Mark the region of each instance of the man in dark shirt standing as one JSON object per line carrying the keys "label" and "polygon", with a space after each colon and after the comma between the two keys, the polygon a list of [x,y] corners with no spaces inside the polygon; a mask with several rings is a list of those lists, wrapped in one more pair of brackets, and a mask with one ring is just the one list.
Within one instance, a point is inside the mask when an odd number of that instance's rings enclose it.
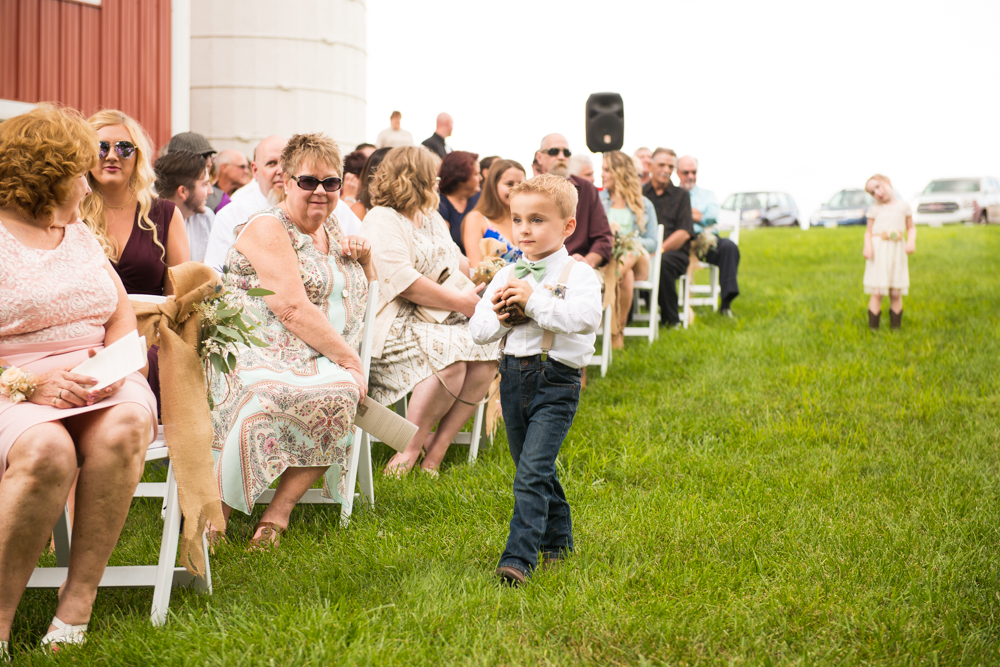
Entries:
{"label": "man in dark shirt standing", "polygon": [[451,147],[446,145],[446,139],[451,136],[453,129],[453,118],[448,114],[443,112],[438,115],[436,122],[436,129],[434,134],[422,142],[422,145],[436,154],[442,159],[451,151]]}
{"label": "man in dark shirt standing", "polygon": [[568,162],[571,155],[566,138],[559,134],[550,134],[543,138],[540,149],[536,152],[535,159],[539,165],[541,173],[551,173],[569,179],[577,189],[579,197],[576,218],[576,230],[564,243],[570,255],[579,261],[586,262],[596,269],[612,260],[613,238],[607,218],[596,187],[590,182],[576,176],[570,175]]}
{"label": "man in dark shirt standing", "polygon": [[686,273],[690,258],[690,247],[693,234],[693,224],[690,197],[687,191],[672,184],[670,180],[677,163],[676,153],[672,149],[658,148],[653,152],[650,164],[650,181],[643,188],[643,193],[654,205],[658,221],[664,228],[664,238],[659,293],[659,305],[662,325],[675,326],[680,324],[676,283],[679,277]]}

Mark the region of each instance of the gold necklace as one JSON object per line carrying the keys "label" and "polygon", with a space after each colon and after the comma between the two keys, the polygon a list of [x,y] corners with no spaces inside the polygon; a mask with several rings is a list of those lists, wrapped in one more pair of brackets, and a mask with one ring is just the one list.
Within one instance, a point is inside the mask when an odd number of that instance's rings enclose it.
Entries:
{"label": "gold necklace", "polygon": [[121,210],[128,206],[131,202],[134,197],[134,193],[132,193],[126,203],[120,206],[111,206],[105,202],[106,207],[115,210]]}

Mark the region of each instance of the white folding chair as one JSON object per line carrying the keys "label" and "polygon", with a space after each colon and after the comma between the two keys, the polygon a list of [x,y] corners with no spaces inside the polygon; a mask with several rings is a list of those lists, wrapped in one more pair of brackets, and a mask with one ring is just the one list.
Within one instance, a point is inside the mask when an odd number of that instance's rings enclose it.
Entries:
{"label": "white folding chair", "polygon": [[[658,224],[656,252],[651,258],[651,265],[648,279],[644,281],[635,281],[634,288],[632,314],[632,321],[646,323],[642,325],[625,327],[622,332],[624,336],[638,336],[647,337],[649,343],[654,342],[659,334],[659,311],[658,300],[662,260],[663,226]],[[641,312],[641,303],[644,299],[642,295],[643,292],[649,292],[648,313]]]}
{"label": "white folding chair", "polygon": [[[679,294],[679,306],[684,314],[684,326],[686,329],[690,320],[687,309],[696,306],[711,306],[716,313],[719,308],[721,298],[720,277],[719,267],[705,262],[699,262],[697,270],[710,269],[709,284],[688,284],[687,276],[682,276]],[[739,241],[739,227],[737,221],[737,225],[730,233],[729,240],[738,245]]]}
{"label": "white folding chair", "polygon": [[[203,539],[206,572],[204,579],[195,576],[176,564],[181,522],[181,517],[176,480],[170,463],[166,481],[159,483],[139,483],[132,497],[156,497],[165,499],[161,514],[164,522],[157,565],[110,566],[106,568],[98,587],[150,587],[154,589],[151,616],[152,624],[159,626],[165,623],[173,587],[192,585],[195,589],[212,594],[210,558],[207,542]],[[71,539],[69,511],[67,506],[55,527],[54,538],[57,566],[35,569],[28,583],[28,588],[58,588],[67,579]],[[156,439],[147,449],[145,462],[169,459],[162,427]],[[167,298],[148,295],[129,295],[132,300],[162,303]]]}
{"label": "white folding chair", "polygon": [[[602,319],[601,332],[601,354],[594,354],[588,366],[598,365],[601,369],[601,377],[605,377],[611,361],[612,351],[611,345],[612,331],[612,319],[614,316],[610,305],[605,308]],[[614,289],[615,286],[606,286],[605,289]]]}
{"label": "white folding chair", "polygon": [[[469,453],[468,462],[473,463],[476,461],[482,438],[483,432],[485,428],[485,403],[480,403],[477,408],[473,420],[472,431],[460,431],[453,439],[451,444],[466,445],[470,446]],[[406,419],[408,409],[408,395],[397,401],[394,407],[395,412]],[[373,441],[379,441],[373,438]]]}
{"label": "white folding chair", "polygon": [[710,273],[709,284],[687,284],[688,294],[687,307],[704,306],[711,306],[714,311],[718,311],[720,298],[719,269],[717,266],[700,261],[696,270],[708,269]]}
{"label": "white folding chair", "polygon": [[[351,451],[346,484],[345,499],[349,501],[341,506],[341,523],[346,527],[349,523],[356,497],[355,489],[360,480],[361,492],[369,507],[374,507],[374,494],[371,455],[371,436],[354,425],[353,430],[354,441]],[[370,378],[371,354],[377,309],[379,286],[378,281],[373,281],[369,284],[368,299],[364,320],[360,353],[365,379]],[[323,497],[321,489],[308,489],[298,504],[339,504],[336,500]],[[273,500],[275,489],[266,489],[257,500],[255,504],[268,504]]]}

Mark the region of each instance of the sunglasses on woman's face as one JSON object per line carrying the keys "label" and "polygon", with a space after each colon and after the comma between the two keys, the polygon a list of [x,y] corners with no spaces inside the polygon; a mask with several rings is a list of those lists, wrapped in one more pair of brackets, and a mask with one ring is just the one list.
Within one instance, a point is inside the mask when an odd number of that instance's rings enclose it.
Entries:
{"label": "sunglasses on woman's face", "polygon": [[291,177],[296,181],[301,189],[312,192],[316,190],[321,183],[325,192],[329,193],[339,190],[342,186],[342,179],[338,177],[331,177],[321,180],[313,176],[307,176]]}
{"label": "sunglasses on woman's face", "polygon": [[[127,159],[133,156],[136,149],[136,147],[131,141],[119,141],[114,144],[115,151],[120,158]],[[111,144],[106,141],[99,141],[99,156],[102,160],[107,157],[111,148]]]}
{"label": "sunglasses on woman's face", "polygon": [[540,151],[552,157],[557,157],[561,151],[567,159],[571,157],[571,153],[570,149],[566,148],[550,148],[542,151]]}

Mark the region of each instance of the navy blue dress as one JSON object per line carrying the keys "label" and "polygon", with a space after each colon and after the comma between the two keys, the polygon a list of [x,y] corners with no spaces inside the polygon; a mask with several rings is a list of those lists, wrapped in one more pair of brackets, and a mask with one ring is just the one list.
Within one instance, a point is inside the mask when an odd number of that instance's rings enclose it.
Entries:
{"label": "navy blue dress", "polygon": [[474,209],[479,200],[481,193],[477,191],[468,201],[464,211],[458,211],[446,196],[441,195],[440,202],[438,210],[440,214],[448,224],[452,238],[459,247],[462,253],[466,255],[462,238],[461,227],[462,221],[466,215]]}

